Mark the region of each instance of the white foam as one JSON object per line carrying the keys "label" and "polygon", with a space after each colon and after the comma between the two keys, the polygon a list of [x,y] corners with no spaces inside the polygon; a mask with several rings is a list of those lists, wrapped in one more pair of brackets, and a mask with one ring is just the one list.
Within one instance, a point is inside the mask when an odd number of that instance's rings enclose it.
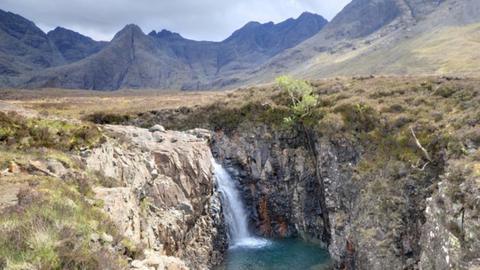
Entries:
{"label": "white foam", "polygon": [[240,239],[232,245],[230,247],[231,249],[238,248],[245,248],[256,249],[263,248],[268,246],[272,243],[266,239],[262,238],[254,237],[250,237],[246,238]]}

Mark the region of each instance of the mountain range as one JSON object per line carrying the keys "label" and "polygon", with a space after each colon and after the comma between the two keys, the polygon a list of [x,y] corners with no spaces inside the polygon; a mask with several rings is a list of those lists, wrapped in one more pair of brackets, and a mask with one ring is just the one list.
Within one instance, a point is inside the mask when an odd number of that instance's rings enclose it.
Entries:
{"label": "mountain range", "polygon": [[9,12],[0,11],[0,74],[3,85],[27,87],[52,87],[106,90],[113,90],[121,88],[151,88],[196,89],[220,84],[223,77],[231,76],[239,71],[249,70],[265,62],[286,49],[293,47],[319,32],[328,22],[319,15],[306,12],[296,19],[289,19],[278,24],[250,22],[222,42],[195,41],[184,38],[179,34],[164,30],[159,32],[153,31],[147,35],[137,25],[129,24],[119,31],[110,42],[98,42],[73,31],[59,27],[46,34],[27,19]]}
{"label": "mountain range", "polygon": [[319,15],[306,12],[296,19],[289,19],[278,24],[250,22],[222,42],[196,41],[190,40],[167,30],[145,34],[138,26],[131,24],[126,26],[109,42],[99,42],[70,30],[59,27],[45,34],[32,22],[16,14],[0,10],[0,87],[34,88],[49,87],[106,90],[114,90],[124,88],[145,88],[195,90],[227,88],[268,82],[279,75],[288,73],[303,78],[316,78],[345,75],[391,74],[395,75],[438,74],[476,75],[480,72],[480,0],[354,0],[329,22]]}

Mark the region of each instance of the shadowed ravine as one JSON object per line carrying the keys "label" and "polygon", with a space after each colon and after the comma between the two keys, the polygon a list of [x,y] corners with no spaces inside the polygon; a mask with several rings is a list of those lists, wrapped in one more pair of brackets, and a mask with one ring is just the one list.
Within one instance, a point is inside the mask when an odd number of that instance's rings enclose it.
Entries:
{"label": "shadowed ravine", "polygon": [[328,252],[316,245],[305,243],[299,239],[277,240],[269,240],[255,236],[248,230],[248,221],[246,211],[234,180],[222,166],[212,159],[213,168],[219,191],[221,195],[223,212],[228,232],[229,248],[226,255],[225,260],[217,269],[233,269],[237,270],[248,269],[291,269],[295,267],[298,269],[322,269],[328,267],[330,259]]}

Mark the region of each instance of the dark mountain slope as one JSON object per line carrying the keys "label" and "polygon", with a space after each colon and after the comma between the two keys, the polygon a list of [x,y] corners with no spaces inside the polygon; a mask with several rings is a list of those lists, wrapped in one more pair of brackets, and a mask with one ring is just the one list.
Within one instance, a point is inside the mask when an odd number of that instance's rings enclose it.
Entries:
{"label": "dark mountain slope", "polygon": [[50,67],[64,63],[63,58],[53,44],[49,40],[46,34],[32,22],[20,16],[13,13],[0,10],[0,77],[6,76],[10,76],[14,77],[26,72],[37,69]]}
{"label": "dark mountain slope", "polygon": [[[147,36],[136,26],[131,25],[119,32],[112,42],[98,53],[72,64],[40,71],[17,86],[44,87],[81,88],[101,90],[112,90],[129,87],[133,88],[192,89],[204,89],[227,85],[239,81],[235,78],[224,80],[230,76],[242,72],[246,72],[251,69],[262,64],[275,55],[298,44],[317,33],[326,25],[327,21],[317,14],[304,13],[297,19],[290,19],[278,24],[270,23],[262,24],[253,22],[249,23],[234,33],[226,41],[218,42],[196,41],[186,39],[178,34],[164,30],[158,33],[153,31]],[[125,51],[131,52],[130,61],[125,61]],[[134,34],[127,35],[127,31]]]}
{"label": "dark mountain slope", "polygon": [[53,30],[47,33],[47,35],[51,42],[55,45],[62,55],[67,62],[74,62],[82,59],[99,51],[104,48],[107,44],[107,42],[99,42],[71,30],[60,27],[58,27]]}
{"label": "dark mountain slope", "polygon": [[78,62],[68,65],[49,69],[35,76],[25,84],[30,87],[56,87],[90,89],[112,90],[127,87],[146,87],[145,82],[150,82],[156,84],[168,83],[169,79],[167,77],[172,75],[174,69],[180,71],[184,68],[171,60],[168,56],[158,48],[153,39],[143,33],[139,27],[135,25],[128,25],[122,29],[104,49],[97,53]]}
{"label": "dark mountain slope", "polygon": [[32,22],[19,15],[13,13],[0,10],[0,86],[7,86],[18,85],[23,79],[29,73],[74,62],[84,58],[101,50],[108,43],[104,42],[98,42],[73,31],[59,27],[46,34]]}

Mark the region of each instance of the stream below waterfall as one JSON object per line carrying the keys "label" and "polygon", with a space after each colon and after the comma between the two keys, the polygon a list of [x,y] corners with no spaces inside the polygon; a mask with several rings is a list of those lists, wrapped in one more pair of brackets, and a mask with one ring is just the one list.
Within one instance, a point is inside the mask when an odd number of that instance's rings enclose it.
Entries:
{"label": "stream below waterfall", "polygon": [[328,252],[317,245],[307,243],[299,239],[271,240],[255,236],[248,230],[248,217],[242,199],[235,182],[224,168],[214,160],[212,160],[215,175],[218,188],[222,201],[223,214],[228,231],[228,237],[229,245],[224,262],[214,269],[219,270],[287,270],[291,269],[302,270],[314,270],[327,269],[330,264],[330,258]]}

